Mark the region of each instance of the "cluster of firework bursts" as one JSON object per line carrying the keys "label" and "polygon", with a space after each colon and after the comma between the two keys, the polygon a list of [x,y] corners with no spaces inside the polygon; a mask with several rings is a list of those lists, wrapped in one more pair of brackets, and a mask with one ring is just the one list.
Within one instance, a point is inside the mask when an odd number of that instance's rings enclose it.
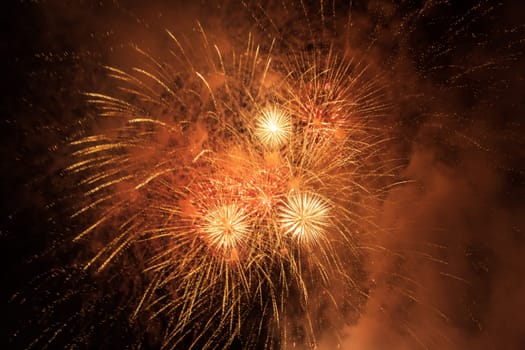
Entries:
{"label": "cluster of firework bursts", "polygon": [[523,338],[523,316],[520,312],[523,234],[523,147],[522,134],[524,28],[519,3],[479,0],[458,4],[445,0],[411,1],[249,1],[147,2],[107,1],[67,3],[52,0],[43,2],[16,1],[19,17],[12,20],[4,49],[10,53],[4,98],[12,113],[3,119],[5,168],[4,221],[0,228],[5,254],[8,348],[249,349],[517,348]]}
{"label": "cluster of firework bursts", "polygon": [[[161,342],[164,348],[188,347],[199,348],[227,347],[239,340],[247,347],[259,346],[276,347],[304,344],[315,346],[323,312],[358,313],[363,292],[359,274],[349,274],[348,263],[354,263],[359,271],[359,231],[372,226],[367,199],[381,194],[381,185],[394,183],[393,167],[376,160],[386,141],[385,136],[374,127],[374,120],[386,111],[383,94],[364,66],[329,47],[299,54],[280,55],[280,61],[272,62],[272,44],[263,50],[250,35],[243,51],[220,51],[199,24],[200,42],[189,45],[169,32],[171,61],[160,61],[137,47],[145,65],[128,71],[106,66],[108,74],[118,83],[118,92],[110,94],[87,93],[90,102],[97,106],[102,123],[99,131],[72,143],[76,162],[68,167],[69,174],[78,174],[85,193],[81,205],[73,217],[88,218],[91,222],[75,240],[101,242],[85,268],[101,272],[113,264],[122,264],[122,254],[130,254],[134,263],[123,264],[147,280],[134,302],[133,321],[144,316],[162,319],[165,325]],[[344,292],[333,294],[334,286],[341,287]]]}

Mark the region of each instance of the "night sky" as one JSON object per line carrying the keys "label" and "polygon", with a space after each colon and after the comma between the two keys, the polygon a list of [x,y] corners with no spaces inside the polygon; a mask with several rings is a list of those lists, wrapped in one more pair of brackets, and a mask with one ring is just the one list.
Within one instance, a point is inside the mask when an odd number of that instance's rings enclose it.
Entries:
{"label": "night sky", "polygon": [[[355,317],[330,322],[340,338],[334,341],[323,329],[317,341],[320,349],[474,349],[525,349],[525,262],[525,124],[525,38],[524,5],[511,1],[464,1],[451,4],[442,1],[339,1],[323,3],[324,12],[339,26],[334,30],[328,23],[325,39],[338,52],[357,57],[369,66],[383,88],[388,111],[378,125],[391,139],[382,158],[399,159],[398,179],[408,183],[393,187],[374,202],[375,223],[390,233],[373,235],[373,243],[393,254],[376,251],[362,253],[368,297]],[[184,1],[9,1],[2,11],[2,29],[1,157],[2,161],[0,229],[2,272],[2,348],[10,349],[43,348],[62,323],[68,324],[47,348],[125,349],[157,349],[165,320],[128,322],[143,281],[125,260],[107,273],[93,274],[81,270],[100,241],[73,243],[73,238],[95,218],[71,219],[72,210],[83,197],[77,179],[63,171],[71,162],[70,142],[104,128],[96,117],[97,109],[88,103],[84,92],[112,93],[113,86],[102,66],[129,67],[142,65],[131,47],[137,46],[162,59],[167,57],[167,30],[191,37],[198,19],[212,39],[224,47],[238,49],[249,31],[264,44],[277,37],[273,53],[278,61],[290,50],[308,52],[320,22],[320,2],[312,0],[302,6],[292,1],[231,2],[205,1],[186,6]],[[412,290],[410,295],[395,292],[397,287]],[[231,347],[243,348],[242,336]],[[67,296],[67,302],[56,302]]]}

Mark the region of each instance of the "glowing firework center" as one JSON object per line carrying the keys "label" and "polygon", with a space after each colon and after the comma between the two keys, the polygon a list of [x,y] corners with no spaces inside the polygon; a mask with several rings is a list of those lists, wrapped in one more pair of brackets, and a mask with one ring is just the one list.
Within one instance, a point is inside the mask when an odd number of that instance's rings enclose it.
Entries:
{"label": "glowing firework center", "polygon": [[287,143],[291,135],[292,127],[289,116],[275,107],[263,110],[257,121],[256,131],[256,135],[262,144],[271,149],[275,149],[280,147]]}

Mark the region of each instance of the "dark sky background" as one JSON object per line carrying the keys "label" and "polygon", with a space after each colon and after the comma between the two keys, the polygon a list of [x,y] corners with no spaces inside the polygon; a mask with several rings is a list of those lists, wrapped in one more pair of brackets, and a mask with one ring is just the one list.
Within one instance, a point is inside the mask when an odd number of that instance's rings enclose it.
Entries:
{"label": "dark sky background", "polygon": [[[356,53],[369,59],[372,66],[384,71],[393,111],[385,120],[384,127],[397,137],[390,150],[407,161],[401,175],[415,183],[393,189],[379,206],[379,226],[394,228],[391,235],[377,237],[377,244],[400,253],[403,258],[386,254],[370,254],[365,264],[369,278],[378,281],[357,323],[341,324],[341,348],[372,349],[467,349],[525,349],[525,265],[522,258],[525,251],[525,61],[522,56],[525,48],[525,7],[517,2],[465,1],[453,5],[439,2],[403,1],[395,5],[387,1],[353,1],[351,30],[337,33],[335,42],[347,35]],[[0,129],[1,141],[0,223],[2,316],[2,348],[22,349],[59,320],[73,314],[71,332],[90,334],[87,348],[123,348],[141,343],[146,347],[156,342],[143,335],[141,327],[126,324],[126,308],[112,309],[127,297],[123,291],[101,296],[98,287],[105,279],[74,273],[75,267],[63,274],[64,268],[82,259],[82,247],[69,243],[80,228],[67,218],[75,194],[69,193],[75,184],[61,172],[68,159],[67,143],[93,128],[93,108],[86,103],[83,91],[103,91],[109,87],[100,64],[126,66],[134,63],[128,45],[137,44],[161,56],[165,42],[164,27],[180,32],[190,31],[197,18],[203,22],[218,41],[228,33],[259,31],[262,35],[275,35],[275,30],[255,21],[250,11],[234,2],[219,6],[213,1],[203,5],[186,5],[177,1],[70,1],[12,1],[3,5],[1,27],[2,84]],[[262,2],[251,10],[266,8],[282,26],[281,39],[307,40],[304,22],[289,20],[289,13],[280,13],[280,2]],[[417,282],[414,302],[393,292],[396,285],[408,287],[412,281],[395,279],[396,272]],[[66,305],[54,305],[55,296],[73,290],[81,292]],[[337,1],[337,18],[348,11],[348,3]],[[333,342],[320,336],[320,348],[333,349]],[[446,263],[433,263],[424,256],[434,257]],[[56,344],[69,344],[66,336]],[[109,321],[104,318],[113,312],[116,316]],[[417,334],[422,346],[407,329]],[[110,283],[119,284],[119,275]],[[87,311],[78,315],[78,307]]]}

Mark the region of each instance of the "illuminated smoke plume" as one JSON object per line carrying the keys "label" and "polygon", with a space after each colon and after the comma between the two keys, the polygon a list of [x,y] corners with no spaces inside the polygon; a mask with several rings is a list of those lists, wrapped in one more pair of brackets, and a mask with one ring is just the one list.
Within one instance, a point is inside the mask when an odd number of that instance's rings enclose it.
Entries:
{"label": "illuminated smoke plume", "polygon": [[[8,110],[5,155],[12,170],[5,187],[5,234],[7,251],[8,301],[8,347],[21,348],[235,348],[406,349],[518,348],[523,345],[522,282],[523,143],[521,117],[523,110],[523,26],[516,16],[521,6],[480,1],[461,6],[439,1],[418,3],[302,1],[221,3],[211,2],[193,5],[172,2],[65,4],[54,2],[15,5],[15,13],[31,18],[28,30],[16,16],[9,22],[18,33],[7,39],[13,71],[6,79],[14,87],[15,105]],[[23,86],[11,82],[19,72],[24,72]],[[16,36],[31,40],[32,45],[17,44]]]}

